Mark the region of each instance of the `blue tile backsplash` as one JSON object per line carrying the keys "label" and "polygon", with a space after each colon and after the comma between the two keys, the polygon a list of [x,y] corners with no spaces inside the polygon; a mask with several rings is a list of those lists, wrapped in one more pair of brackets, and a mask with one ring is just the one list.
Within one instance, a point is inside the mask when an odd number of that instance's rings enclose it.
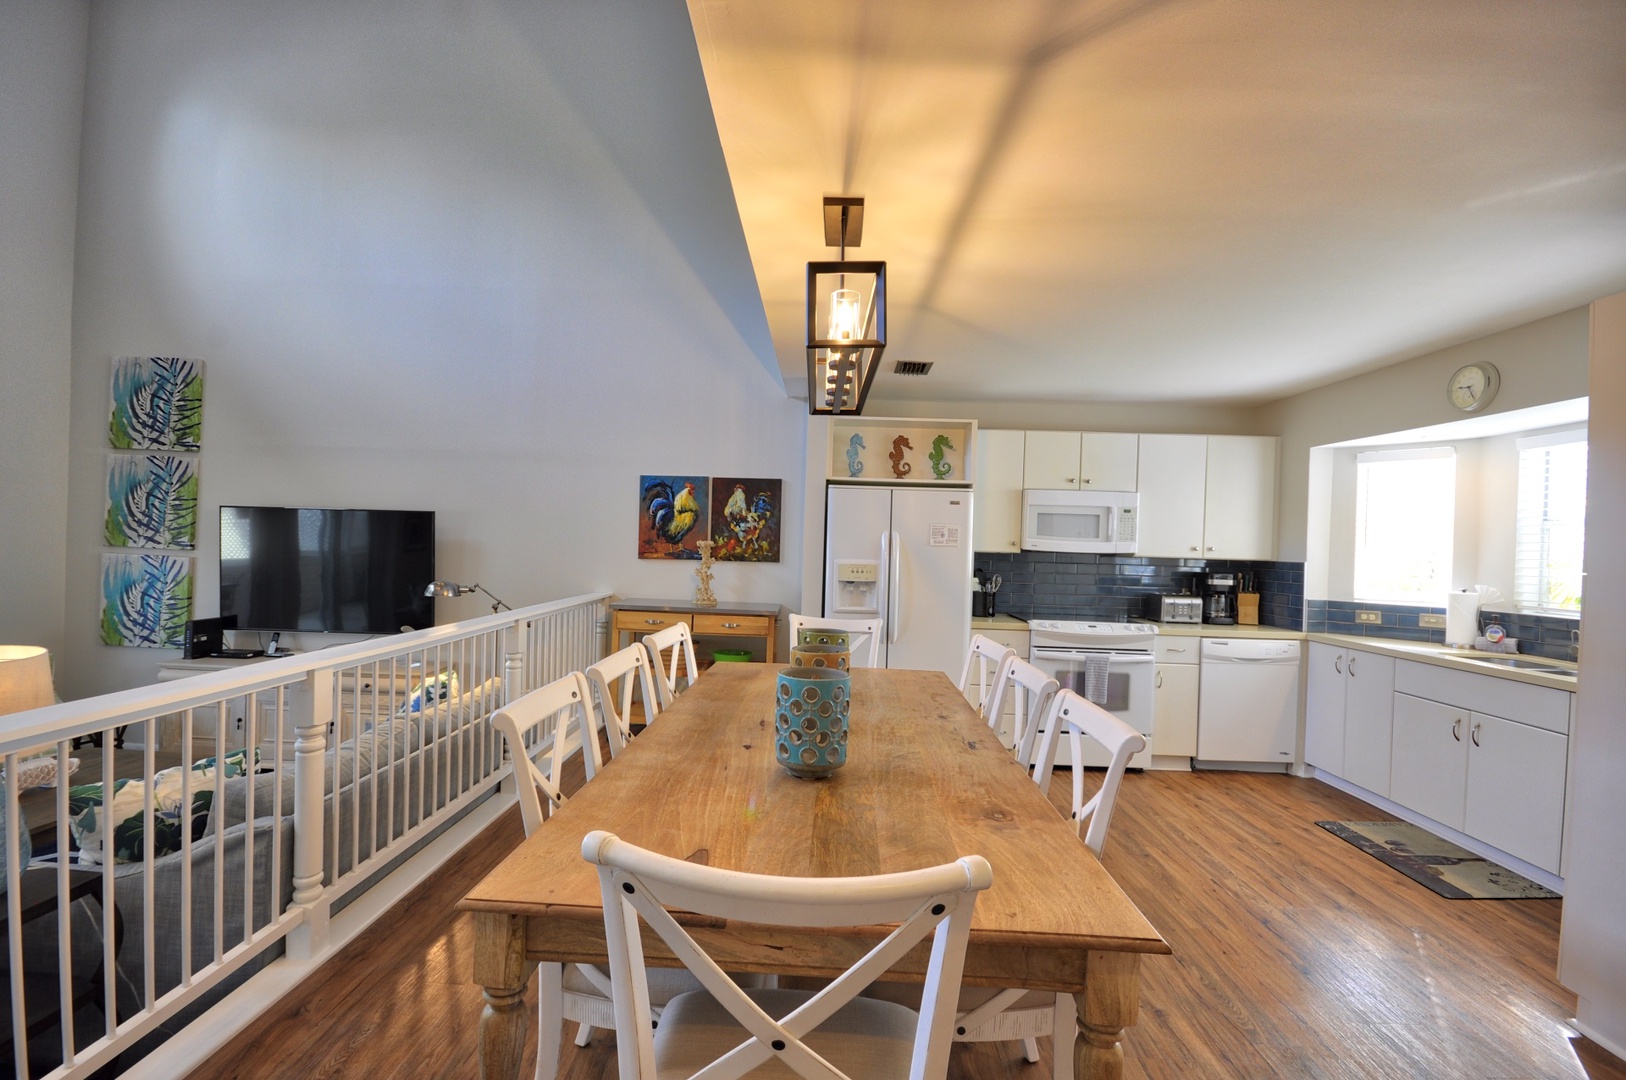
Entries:
{"label": "blue tile backsplash", "polygon": [[974,562],[980,576],[997,575],[1003,580],[996,602],[998,611],[1022,618],[1126,620],[1147,615],[1150,596],[1182,592],[1201,593],[1200,576],[1209,572],[1252,572],[1258,577],[1261,624],[1296,630],[1303,628],[1303,563],[1165,559],[1130,556],[1040,552],[978,553]]}
{"label": "blue tile backsplash", "polygon": [[[1305,631],[1444,643],[1445,630],[1420,627],[1418,616],[1425,613],[1445,615],[1445,608],[1346,601],[1310,600],[1306,602]],[[1579,625],[1578,619],[1560,616],[1542,616],[1520,613],[1487,610],[1480,613],[1480,631],[1492,622],[1500,623],[1510,638],[1518,639],[1518,653],[1568,660],[1577,658],[1572,635]],[[1356,623],[1356,610],[1379,611],[1383,616],[1382,624]]]}

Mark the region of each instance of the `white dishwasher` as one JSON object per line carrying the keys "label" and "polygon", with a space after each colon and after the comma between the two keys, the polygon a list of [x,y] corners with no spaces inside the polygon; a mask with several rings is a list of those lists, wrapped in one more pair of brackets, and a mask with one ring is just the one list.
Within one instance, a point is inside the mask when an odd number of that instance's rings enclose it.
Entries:
{"label": "white dishwasher", "polygon": [[1197,761],[1204,763],[1246,762],[1291,765],[1296,748],[1299,695],[1300,643],[1295,640],[1204,638],[1201,647],[1198,722]]}

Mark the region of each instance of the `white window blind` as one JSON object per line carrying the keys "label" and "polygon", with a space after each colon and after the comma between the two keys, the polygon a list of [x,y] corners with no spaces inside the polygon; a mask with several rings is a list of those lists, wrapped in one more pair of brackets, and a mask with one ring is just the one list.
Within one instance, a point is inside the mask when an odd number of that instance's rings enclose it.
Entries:
{"label": "white window blind", "polygon": [[1356,538],[1354,564],[1354,596],[1358,600],[1443,606],[1450,586],[1455,508],[1455,450],[1449,447],[1367,452],[1356,455]]}
{"label": "white window blind", "polygon": [[1586,433],[1585,429],[1518,439],[1519,470],[1515,541],[1515,601],[1521,609],[1539,612],[1578,612],[1581,602],[1587,459]]}

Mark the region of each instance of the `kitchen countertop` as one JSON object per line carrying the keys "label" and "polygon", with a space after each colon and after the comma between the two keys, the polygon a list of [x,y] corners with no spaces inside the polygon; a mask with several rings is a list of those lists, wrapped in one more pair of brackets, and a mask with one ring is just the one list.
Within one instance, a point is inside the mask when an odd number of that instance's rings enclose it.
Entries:
{"label": "kitchen countertop", "polygon": [[[1302,640],[1306,636],[1304,632],[1287,628],[1259,625],[1230,625],[1199,623],[1153,623],[1160,635],[1179,637],[1277,639]],[[1149,620],[1133,620],[1137,622],[1149,622]]]}
{"label": "kitchen countertop", "polygon": [[[1573,692],[1578,688],[1577,674],[1558,674],[1509,668],[1476,657],[1470,650],[1439,644],[1350,635],[1314,633],[1307,635],[1310,641],[1421,662],[1478,674],[1487,674],[1511,680]],[[1525,659],[1576,672],[1577,666],[1572,662],[1524,655]],[[1483,658],[1499,654],[1478,654]]]}
{"label": "kitchen countertop", "polygon": [[993,616],[983,617],[973,616],[971,622],[972,630],[983,630],[987,629],[1007,631],[1019,631],[1026,632],[1029,628],[1026,621],[1017,617],[1007,614],[997,614]]}

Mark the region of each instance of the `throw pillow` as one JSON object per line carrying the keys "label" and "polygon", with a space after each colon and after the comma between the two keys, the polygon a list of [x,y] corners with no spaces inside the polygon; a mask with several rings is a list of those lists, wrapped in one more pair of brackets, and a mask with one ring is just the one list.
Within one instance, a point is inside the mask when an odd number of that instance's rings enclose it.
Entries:
{"label": "throw pillow", "polygon": [[[141,861],[144,856],[147,783],[139,778],[115,779],[110,799],[105,796],[103,783],[69,787],[69,826],[82,863],[103,863],[111,852],[112,861],[122,863]],[[181,850],[184,820],[182,796],[186,769],[179,766],[159,771],[152,778],[153,807],[152,824],[153,850],[155,859]],[[201,759],[190,766],[192,839],[199,838],[213,799],[216,771],[223,771],[223,780],[242,775],[250,768],[247,748],[227,753],[222,764],[214,757]],[[259,749],[253,748],[253,765],[258,766]]]}

